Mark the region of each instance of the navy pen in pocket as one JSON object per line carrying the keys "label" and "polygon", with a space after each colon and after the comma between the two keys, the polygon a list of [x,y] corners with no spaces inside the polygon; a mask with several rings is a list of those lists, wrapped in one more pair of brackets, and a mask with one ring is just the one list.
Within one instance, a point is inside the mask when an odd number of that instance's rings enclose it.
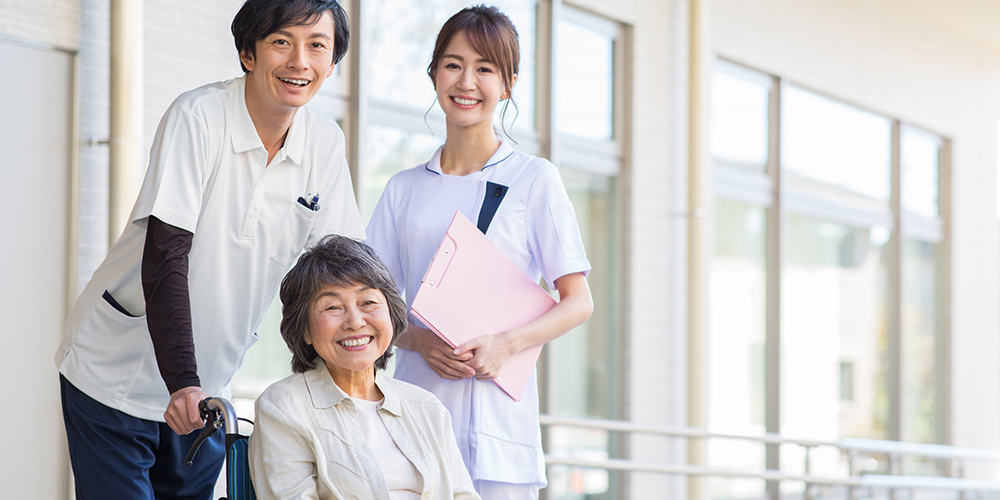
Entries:
{"label": "navy pen in pocket", "polygon": [[305,198],[300,196],[297,200],[298,203],[312,211],[317,211],[320,209],[319,200],[319,194],[312,195],[311,201],[307,201],[307,197],[311,194],[307,194]]}

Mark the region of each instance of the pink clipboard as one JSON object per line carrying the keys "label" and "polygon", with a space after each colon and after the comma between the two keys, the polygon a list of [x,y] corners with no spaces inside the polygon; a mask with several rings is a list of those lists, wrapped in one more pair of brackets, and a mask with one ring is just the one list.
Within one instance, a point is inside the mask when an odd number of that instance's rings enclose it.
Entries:
{"label": "pink clipboard", "polygon": [[[473,224],[457,211],[429,266],[411,307],[413,314],[450,345],[454,347],[485,334],[494,334],[524,325],[540,317],[556,304],[555,300],[530,278]],[[542,348],[538,346],[517,353],[507,358],[494,382],[515,401],[520,401]]]}

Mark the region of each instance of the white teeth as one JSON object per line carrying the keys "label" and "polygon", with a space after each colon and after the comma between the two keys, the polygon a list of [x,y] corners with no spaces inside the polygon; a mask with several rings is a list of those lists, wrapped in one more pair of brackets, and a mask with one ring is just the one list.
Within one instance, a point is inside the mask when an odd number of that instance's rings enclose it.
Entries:
{"label": "white teeth", "polygon": [[310,80],[308,80],[282,78],[281,79],[282,81],[288,83],[299,86],[304,86],[308,84]]}
{"label": "white teeth", "polygon": [[356,347],[366,345],[372,341],[372,337],[364,337],[353,339],[340,341],[339,343],[346,347]]}
{"label": "white teeth", "polygon": [[461,105],[465,105],[469,106],[474,105],[479,101],[477,100],[470,99],[466,99],[455,97],[451,98],[457,103]]}

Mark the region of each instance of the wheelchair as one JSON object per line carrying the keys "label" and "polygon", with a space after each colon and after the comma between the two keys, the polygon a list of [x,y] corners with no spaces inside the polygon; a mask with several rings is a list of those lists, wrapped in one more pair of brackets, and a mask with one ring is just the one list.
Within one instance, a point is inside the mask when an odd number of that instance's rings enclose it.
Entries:
{"label": "wheelchair", "polygon": [[[239,434],[239,420],[231,403],[225,399],[211,397],[199,402],[199,408],[201,415],[207,422],[186,456],[185,465],[190,467],[197,452],[203,442],[217,432],[220,428],[225,427],[225,436],[226,456],[225,460],[227,497],[220,498],[220,500],[256,500],[256,495],[249,475],[248,436]],[[252,421],[241,419],[253,425]]]}

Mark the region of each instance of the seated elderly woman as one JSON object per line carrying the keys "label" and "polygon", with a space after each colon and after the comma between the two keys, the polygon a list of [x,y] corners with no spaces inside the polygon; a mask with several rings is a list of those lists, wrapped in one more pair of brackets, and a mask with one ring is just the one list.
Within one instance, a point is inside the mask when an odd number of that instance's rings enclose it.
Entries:
{"label": "seated elderly woman", "polygon": [[377,499],[478,499],[453,435],[449,413],[431,393],[378,372],[386,366],[395,339],[406,330],[405,306],[387,269],[367,245],[339,236],[328,236],[304,254],[281,282],[280,296],[283,306],[280,332],[293,355],[292,368],[295,374],[268,387],[256,402],[256,425],[250,441],[251,476],[259,499],[317,498],[322,499],[368,498]]}

